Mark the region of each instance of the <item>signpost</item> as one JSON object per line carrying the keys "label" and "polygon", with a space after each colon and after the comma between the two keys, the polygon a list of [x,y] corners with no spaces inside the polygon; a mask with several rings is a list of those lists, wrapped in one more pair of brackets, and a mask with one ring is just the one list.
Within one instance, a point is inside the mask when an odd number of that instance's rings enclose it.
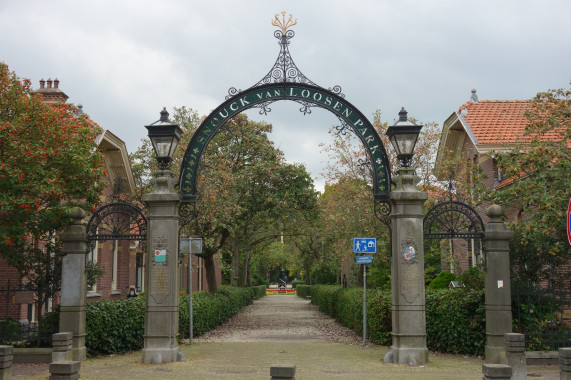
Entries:
{"label": "signpost", "polygon": [[372,256],[370,255],[364,255],[362,256],[356,256],[356,263],[359,264],[372,264]]}
{"label": "signpost", "polygon": [[[367,265],[372,263],[372,255],[361,255],[356,257],[356,264],[364,265],[363,270],[363,343],[366,347],[367,324],[366,311],[366,275],[368,270]],[[353,249],[354,253],[364,254],[371,253],[376,253],[376,238],[370,238],[355,237],[353,240]]]}
{"label": "signpost", "polygon": [[372,253],[376,253],[376,238],[353,238],[353,249],[354,253],[359,253],[363,254]]}
{"label": "signpost", "polygon": [[189,293],[189,344],[193,344],[193,313],[192,290],[192,254],[198,255],[202,254],[202,238],[181,238],[179,245],[180,249],[180,253],[188,255],[189,259],[189,283],[188,287]]}

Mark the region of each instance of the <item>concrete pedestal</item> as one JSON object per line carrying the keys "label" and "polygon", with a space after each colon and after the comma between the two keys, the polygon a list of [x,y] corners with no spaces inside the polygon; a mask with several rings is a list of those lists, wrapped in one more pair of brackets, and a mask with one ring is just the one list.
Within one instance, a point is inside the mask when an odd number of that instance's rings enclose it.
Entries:
{"label": "concrete pedestal", "polygon": [[86,215],[85,211],[79,208],[74,208],[71,213],[72,222],[64,231],[61,237],[62,241],[62,250],[65,255],[62,261],[62,272],[61,291],[60,312],[59,331],[73,332],[73,360],[78,361],[86,360],[85,334],[86,318],[86,297],[87,287],[85,267],[85,260],[87,249],[87,239],[86,228],[82,222]]}
{"label": "concrete pedestal", "polygon": [[486,335],[485,358],[487,363],[505,364],[506,362],[504,334],[512,332],[511,291],[509,257],[509,244],[512,234],[503,222],[504,212],[503,206],[493,205],[486,211],[491,220],[488,224],[485,231],[486,263],[485,297],[486,317]]}
{"label": "concrete pedestal", "polygon": [[525,348],[525,335],[517,333],[505,333],[505,340],[506,362],[512,369],[511,380],[527,380],[527,374]]}
{"label": "concrete pedestal", "polygon": [[0,380],[11,380],[12,378],[13,351],[13,346],[0,345]]}
{"label": "concrete pedestal", "polygon": [[415,185],[420,181],[413,169],[401,168],[393,178],[395,188],[390,195],[391,211],[392,251],[391,274],[392,304],[392,343],[391,350],[385,357],[385,363],[392,363],[414,365],[422,365],[428,362],[428,351],[426,341],[425,292],[424,278],[423,205],[427,198],[427,194],[418,190]]}
{"label": "concrete pedestal", "polygon": [[144,347],[142,351],[142,362],[154,364],[168,363],[183,360],[184,356],[180,352],[177,344],[178,324],[178,300],[177,277],[178,255],[178,236],[179,226],[178,207],[180,200],[179,194],[174,191],[173,179],[169,171],[160,171],[154,180],[153,189],[150,193],[143,195],[143,200],[148,207],[148,226],[146,268],[145,281],[147,290],[144,333]]}

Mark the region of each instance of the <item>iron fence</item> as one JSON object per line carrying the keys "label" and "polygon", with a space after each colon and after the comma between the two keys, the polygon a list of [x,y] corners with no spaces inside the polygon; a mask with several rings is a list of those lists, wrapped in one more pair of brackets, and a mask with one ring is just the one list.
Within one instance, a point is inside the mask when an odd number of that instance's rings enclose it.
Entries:
{"label": "iron fence", "polygon": [[561,347],[571,347],[571,329],[570,322],[564,319],[565,312],[569,313],[571,309],[571,288],[544,288],[518,285],[512,289],[512,311],[514,331],[525,334],[526,350],[531,351],[556,350]]}
{"label": "iron fence", "polygon": [[[13,309],[14,315],[7,314],[9,304],[19,304],[16,299],[20,293],[35,294],[38,289],[34,289],[30,284],[12,283],[9,280],[5,287],[0,288],[0,299],[4,307],[0,316],[0,345],[11,345],[17,347],[51,347],[51,338],[54,333],[58,332],[59,313],[44,313],[41,318],[41,323],[32,322],[31,309],[28,307],[28,319],[20,321],[20,314],[18,308]],[[22,304],[26,305],[34,300],[29,300]],[[26,294],[25,298],[30,298]]]}

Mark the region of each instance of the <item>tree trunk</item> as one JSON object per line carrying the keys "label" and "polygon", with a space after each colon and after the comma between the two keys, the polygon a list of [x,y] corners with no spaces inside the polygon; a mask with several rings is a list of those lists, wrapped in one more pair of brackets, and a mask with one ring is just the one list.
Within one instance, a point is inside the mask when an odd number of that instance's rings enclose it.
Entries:
{"label": "tree trunk", "polygon": [[233,286],[237,286],[239,275],[239,267],[240,253],[237,240],[233,238],[231,241],[232,263],[231,261],[231,285]]}
{"label": "tree trunk", "polygon": [[246,252],[245,256],[242,270],[242,274],[240,284],[240,286],[245,287],[246,285],[249,268],[250,253],[248,252]]}
{"label": "tree trunk", "polygon": [[208,286],[208,291],[211,293],[216,293],[217,289],[216,276],[216,271],[214,261],[214,255],[210,255],[203,258],[205,259],[203,260],[206,273],[206,277]]}

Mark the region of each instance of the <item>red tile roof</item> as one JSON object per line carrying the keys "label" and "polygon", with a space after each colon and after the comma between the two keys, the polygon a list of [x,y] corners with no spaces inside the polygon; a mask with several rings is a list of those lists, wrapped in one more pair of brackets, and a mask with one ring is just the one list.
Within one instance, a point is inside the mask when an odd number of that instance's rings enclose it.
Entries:
{"label": "red tile roof", "polygon": [[530,107],[529,101],[525,100],[485,100],[475,103],[470,100],[461,106],[459,110],[468,124],[479,144],[492,144],[513,143],[520,139],[528,122],[524,114]]}

